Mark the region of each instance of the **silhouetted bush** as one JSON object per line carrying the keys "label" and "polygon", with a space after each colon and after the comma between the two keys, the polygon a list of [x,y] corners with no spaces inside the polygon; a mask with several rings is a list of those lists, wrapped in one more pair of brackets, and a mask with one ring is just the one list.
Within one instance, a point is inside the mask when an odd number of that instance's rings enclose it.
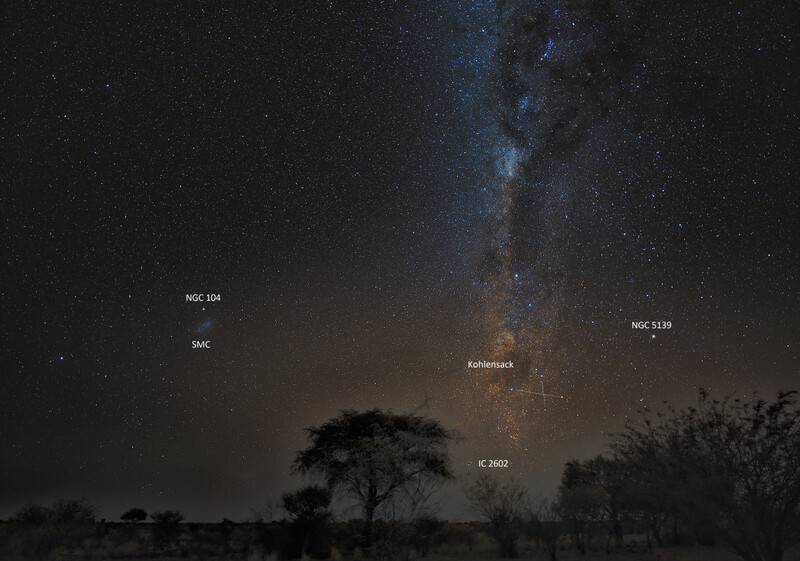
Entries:
{"label": "silhouetted bush", "polygon": [[126,522],[135,523],[144,521],[147,517],[146,511],[140,508],[132,508],[121,515],[120,519]]}
{"label": "silhouetted bush", "polygon": [[426,557],[432,550],[441,544],[444,539],[445,523],[434,516],[428,515],[420,517],[413,521],[411,542],[413,546],[422,557]]}
{"label": "silhouetted bush", "polygon": [[310,556],[320,558],[327,558],[330,550],[330,535],[329,524],[331,517],[329,509],[331,501],[331,493],[329,489],[317,486],[309,486],[295,492],[284,494],[282,498],[283,506],[291,520],[291,526],[292,542],[290,546],[290,556]]}
{"label": "silhouetted bush", "polygon": [[159,512],[155,512],[150,515],[153,522],[153,533],[154,545],[158,548],[162,549],[172,545],[174,541],[180,533],[181,523],[184,519],[183,513],[173,510],[167,510]]}
{"label": "silhouetted bush", "polygon": [[501,483],[497,480],[487,475],[481,475],[466,491],[467,497],[472,505],[489,523],[489,534],[498,544],[501,557],[514,558],[518,556],[517,543],[522,534],[523,520],[528,503],[526,490],[516,482]]}
{"label": "silhouetted bush", "polygon": [[38,505],[29,505],[19,510],[11,519],[13,528],[9,538],[9,549],[19,556],[26,558],[45,558],[58,549],[75,548],[80,546],[83,541],[98,535],[95,523],[96,509],[85,499],[77,500],[58,500],[49,507]]}
{"label": "silhouetted bush", "polygon": [[[718,534],[747,561],[781,561],[786,546],[800,534],[800,413],[795,392],[780,393],[772,403],[759,398],[714,400],[701,389],[697,406],[678,411],[672,408],[655,419],[646,415],[642,423],[629,425],[613,444],[614,455],[626,466],[626,484],[666,505],[672,510],[676,539],[679,522],[690,528],[700,543],[712,543]],[[637,509],[645,509],[647,505],[638,504]],[[661,508],[653,505],[657,513]]]}

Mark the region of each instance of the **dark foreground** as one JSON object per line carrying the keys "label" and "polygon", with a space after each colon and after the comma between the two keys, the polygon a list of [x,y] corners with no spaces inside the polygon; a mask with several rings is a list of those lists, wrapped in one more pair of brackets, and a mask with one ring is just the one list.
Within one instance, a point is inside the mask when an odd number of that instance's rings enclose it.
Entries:
{"label": "dark foreground", "polygon": [[[269,561],[289,559],[354,559],[382,561],[424,559],[433,561],[454,560],[500,560],[497,547],[481,523],[441,523],[429,527],[385,526],[378,529],[369,555],[362,545],[357,522],[334,524],[326,532],[309,535],[286,523],[235,523],[226,521],[218,524],[181,523],[169,529],[146,523],[98,523],[89,525],[25,524],[7,522],[0,524],[0,560],[64,560],[140,559],[163,560],[167,559]],[[641,535],[627,535],[624,543],[613,546],[600,537],[593,539],[584,555],[577,550],[568,536],[561,536],[554,548],[532,536],[518,541],[518,557],[522,559],[549,560],[594,560],[617,561],[628,560],[679,561],[741,561],[740,557],[723,546],[676,546],[658,547]],[[800,561],[800,553],[794,549],[785,555],[784,561]]]}

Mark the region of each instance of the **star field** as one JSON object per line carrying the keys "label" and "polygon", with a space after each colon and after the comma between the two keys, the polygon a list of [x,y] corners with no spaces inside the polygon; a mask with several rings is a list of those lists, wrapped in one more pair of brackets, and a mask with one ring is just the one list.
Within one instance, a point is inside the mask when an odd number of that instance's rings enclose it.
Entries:
{"label": "star field", "polygon": [[[361,3],[239,3],[229,6],[16,6],[9,8],[3,78],[6,101],[2,110],[4,271],[2,331],[0,517],[29,501],[86,495],[111,519],[130,506],[182,509],[192,519],[243,518],[297,484],[288,467],[303,442],[303,429],[348,408],[422,409],[466,437],[453,452],[458,467],[485,455],[511,458],[514,473],[547,492],[567,459],[595,453],[639,406],[692,399],[699,385],[724,394],[798,387],[798,233],[796,8],[782,2],[772,6],[504,1],[421,3],[372,1]],[[467,360],[514,360],[511,370],[468,370]],[[632,321],[671,321],[670,330],[635,330]],[[190,293],[220,294],[219,302],[186,302]],[[212,349],[191,349],[194,339],[211,339]],[[565,399],[542,399],[540,389]]]}

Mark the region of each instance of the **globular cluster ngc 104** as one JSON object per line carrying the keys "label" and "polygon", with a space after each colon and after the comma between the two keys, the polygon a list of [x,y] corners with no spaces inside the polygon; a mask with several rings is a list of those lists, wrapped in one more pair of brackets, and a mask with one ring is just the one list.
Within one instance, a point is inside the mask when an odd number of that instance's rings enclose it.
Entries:
{"label": "globular cluster ngc 104", "polygon": [[[307,428],[345,409],[382,408],[428,414],[464,436],[453,451],[459,473],[468,475],[476,457],[507,458],[510,473],[545,491],[553,488],[565,460],[596,453],[643,406],[691,401],[701,385],[717,395],[767,393],[798,387],[798,139],[797,6],[791,3],[508,1],[265,3],[77,6],[20,4],[6,8],[3,66],[3,247],[0,518],[30,501],[85,495],[112,518],[125,507],[180,508],[193,520],[244,517],[298,484],[288,470]],[[459,498],[444,498],[455,512]]]}

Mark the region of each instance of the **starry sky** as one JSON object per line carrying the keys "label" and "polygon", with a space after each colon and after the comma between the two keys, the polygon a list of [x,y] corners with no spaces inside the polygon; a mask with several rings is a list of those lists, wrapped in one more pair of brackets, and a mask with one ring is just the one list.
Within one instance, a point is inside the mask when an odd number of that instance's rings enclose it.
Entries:
{"label": "starry sky", "polygon": [[[85,495],[111,520],[129,507],[182,509],[193,520],[243,519],[302,482],[288,474],[292,458],[305,443],[303,431],[346,408],[389,408],[434,416],[465,437],[452,451],[460,478],[475,476],[478,458],[508,458],[511,474],[545,495],[553,489],[565,460],[597,453],[639,407],[691,400],[700,385],[720,395],[799,388],[798,141],[797,6],[790,4],[503,1],[358,2],[54,6],[18,4],[5,9],[2,123],[3,320],[0,389],[0,517],[30,502]],[[455,485],[442,501],[447,515],[468,518]],[[469,360],[513,361],[514,369],[470,369]],[[670,322],[671,329],[632,329],[632,321]],[[186,302],[194,294],[219,295],[218,301]],[[195,340],[211,340],[211,349],[192,349]]]}

